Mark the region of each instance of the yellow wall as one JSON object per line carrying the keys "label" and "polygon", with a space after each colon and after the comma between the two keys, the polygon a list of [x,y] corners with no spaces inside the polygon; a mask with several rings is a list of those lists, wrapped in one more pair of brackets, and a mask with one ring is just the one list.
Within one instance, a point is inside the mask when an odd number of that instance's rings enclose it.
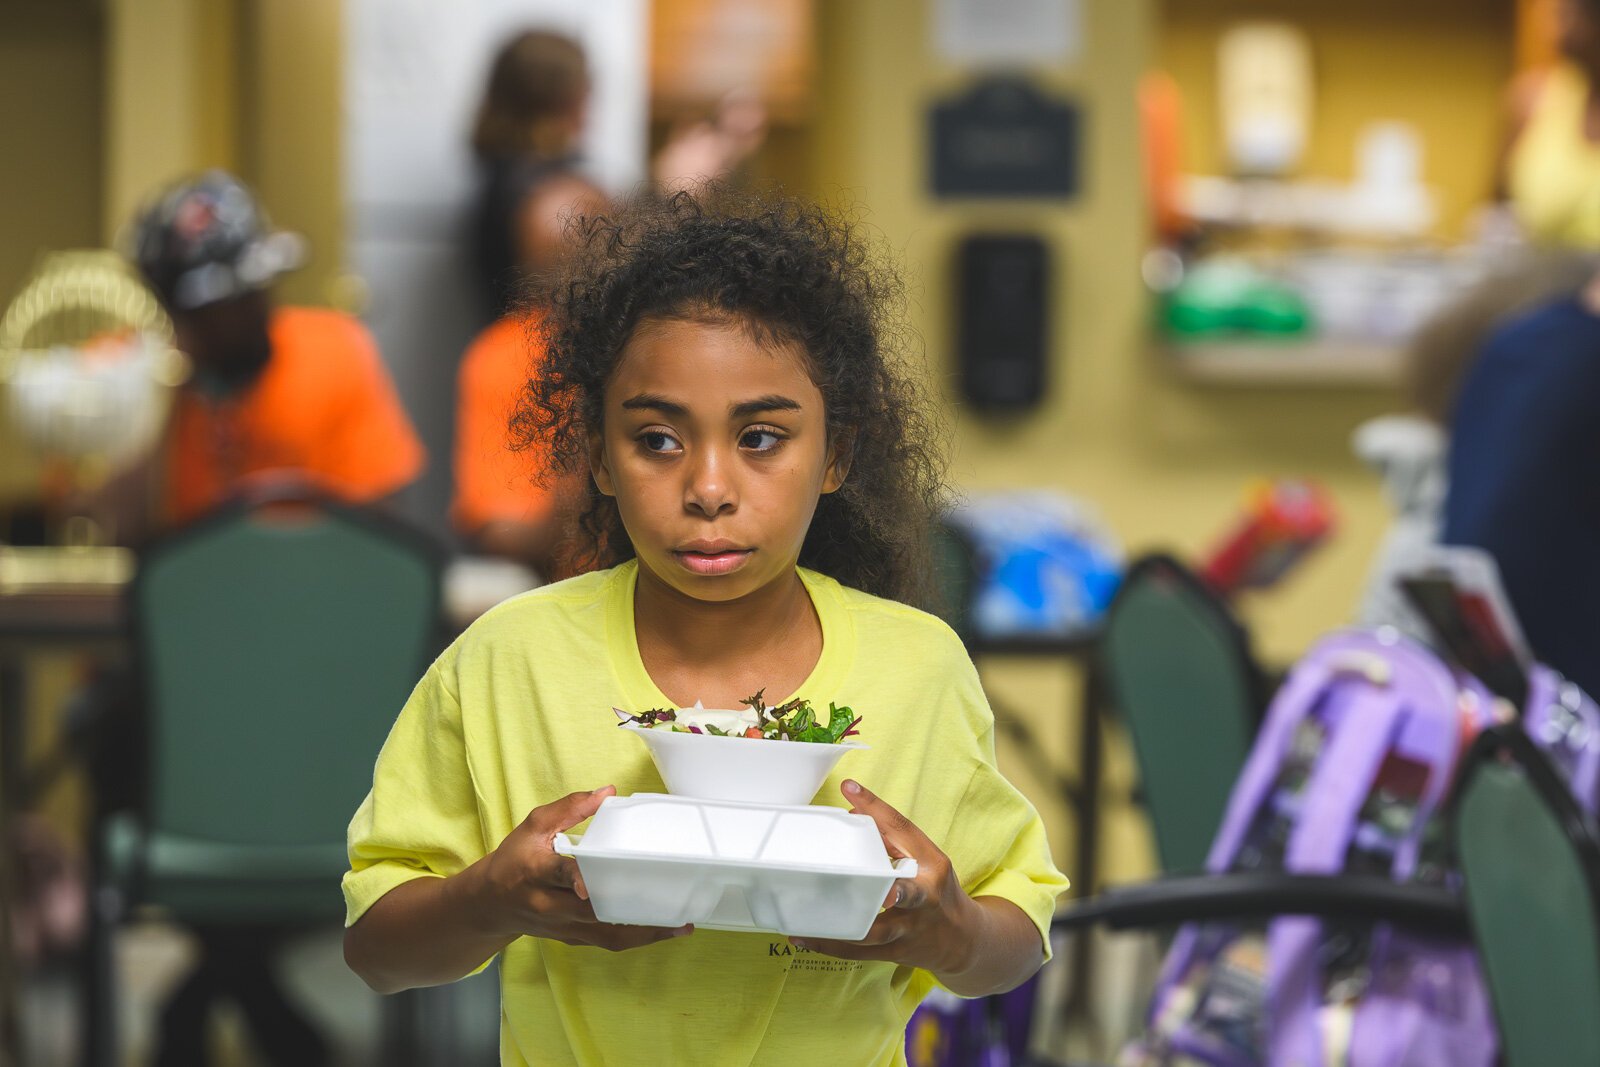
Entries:
{"label": "yellow wall", "polygon": [[343,4],[319,0],[243,0],[242,110],[242,174],[255,186],[276,225],[304,234],[310,244],[311,258],[306,267],[280,281],[276,294],[287,302],[328,304],[335,282],[343,274],[344,212],[342,137]]}
{"label": "yellow wall", "polygon": [[1393,118],[1415,125],[1424,145],[1423,180],[1438,191],[1441,233],[1458,235],[1471,210],[1487,197],[1499,138],[1503,87],[1514,69],[1514,7],[1510,0],[1300,0],[1291,5],[1265,0],[1159,0],[1156,61],[1173,76],[1183,90],[1186,122],[1185,166],[1192,173],[1226,173],[1218,116],[1216,61],[1218,34],[1241,18],[1285,20],[1303,29],[1310,37],[1314,75],[1313,129],[1300,174],[1346,180],[1353,174],[1357,136],[1366,123]]}
{"label": "yellow wall", "polygon": [[235,71],[232,33],[233,0],[108,0],[105,59],[106,99],[103,240],[110,244],[153,191],[181,176],[207,166],[231,166],[234,161],[232,133],[237,117],[233,108]]}
{"label": "yellow wall", "polygon": [[275,224],[305,234],[312,244],[311,264],[280,284],[280,296],[295,302],[325,303],[331,281],[342,272],[343,215],[341,135],[342,5],[321,0],[109,0],[106,236],[109,240],[150,192],[176,177],[213,165],[231,169],[256,188]]}
{"label": "yellow wall", "polygon": [[[4,134],[5,163],[0,164],[0,308],[9,303],[43,252],[56,248],[92,246],[99,241],[101,208],[102,22],[96,5],[88,0],[64,0],[55,4],[0,4],[0,129]],[[21,443],[10,435],[0,414],[0,501],[30,493],[37,477],[36,464]]]}
{"label": "yellow wall", "polygon": [[0,130],[4,130],[6,163],[0,170],[0,298],[9,300],[43,251],[68,245],[94,244],[98,235],[101,144],[101,23],[93,4],[81,0],[54,5],[0,4]]}
{"label": "yellow wall", "polygon": [[[1086,0],[1086,48],[1073,70],[1041,72],[1039,82],[1081,103],[1085,113],[1083,196],[1063,205],[933,200],[926,192],[924,114],[932,100],[963,85],[964,75],[929,55],[926,4],[917,0],[826,0],[822,5],[821,78],[814,185],[821,195],[864,205],[867,220],[903,259],[913,296],[909,312],[935,376],[943,379],[951,365],[948,286],[950,257],[957,238],[970,230],[992,227],[1035,230],[1048,240],[1055,255],[1053,391],[1044,408],[1022,419],[990,420],[963,413],[957,420],[956,480],[968,488],[1051,486],[1096,502],[1131,550],[1165,545],[1190,554],[1206,549],[1234,517],[1246,482],[1261,475],[1309,475],[1329,486],[1342,513],[1339,537],[1277,591],[1244,601],[1243,609],[1269,659],[1286,663],[1320,634],[1346,621],[1387,516],[1375,480],[1348,455],[1348,436],[1359,420],[1389,409],[1395,398],[1373,392],[1207,389],[1178,382],[1147,347],[1138,267],[1146,230],[1140,188],[1134,86],[1153,51],[1157,30],[1149,0]],[[1070,693],[1056,671],[1037,666],[990,672],[997,698],[1028,709],[1048,747],[1065,759],[1070,722],[1057,712]],[[1132,875],[1144,858],[1125,835],[1106,857],[1111,877]],[[1057,804],[1040,801],[1055,812],[1058,855],[1071,844]]]}

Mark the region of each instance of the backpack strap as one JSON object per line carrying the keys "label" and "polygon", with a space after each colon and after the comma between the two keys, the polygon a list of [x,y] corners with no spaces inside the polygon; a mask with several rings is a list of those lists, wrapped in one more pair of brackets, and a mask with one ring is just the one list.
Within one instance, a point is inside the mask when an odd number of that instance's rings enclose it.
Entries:
{"label": "backpack strap", "polygon": [[[1400,695],[1391,687],[1364,686],[1349,690],[1351,702],[1339,729],[1333,732],[1317,761],[1304,790],[1302,811],[1286,848],[1285,869],[1293,873],[1332,874],[1342,869],[1364,804],[1407,711]],[[1322,969],[1317,950],[1322,938],[1321,921],[1300,917],[1274,920],[1268,932],[1268,1063],[1316,1065],[1322,1063],[1322,1039],[1316,1016],[1321,1004]]]}
{"label": "backpack strap", "polygon": [[1248,836],[1263,805],[1273,790],[1300,723],[1312,713],[1338,671],[1336,664],[1326,656],[1315,655],[1299,663],[1272,702],[1251,752],[1230,796],[1223,821],[1209,851],[1206,866],[1211,873],[1227,873]]}

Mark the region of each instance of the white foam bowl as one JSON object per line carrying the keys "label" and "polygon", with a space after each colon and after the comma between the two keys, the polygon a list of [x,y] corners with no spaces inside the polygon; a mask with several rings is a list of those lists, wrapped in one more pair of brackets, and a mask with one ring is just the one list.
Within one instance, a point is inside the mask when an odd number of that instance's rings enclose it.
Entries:
{"label": "white foam bowl", "polygon": [[830,744],[682,733],[666,729],[641,729],[627,725],[647,746],[668,791],[673,795],[701,799],[784,805],[808,805],[836,764],[847,752],[868,747],[854,742]]}
{"label": "white foam bowl", "polygon": [[915,877],[918,864],[911,858],[891,862],[872,818],[831,807],[740,804],[654,794],[606,798],[581,839],[556,834],[555,851],[577,860],[597,919],[610,923],[671,927],[692,923],[702,928],[770,932],[786,935],[858,940],[866,935],[896,879]]}

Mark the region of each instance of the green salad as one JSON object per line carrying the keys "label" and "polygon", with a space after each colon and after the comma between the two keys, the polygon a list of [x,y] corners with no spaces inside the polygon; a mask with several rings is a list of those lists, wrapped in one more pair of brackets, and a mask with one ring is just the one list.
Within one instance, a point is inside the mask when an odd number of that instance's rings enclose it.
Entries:
{"label": "green salad", "polygon": [[753,722],[729,730],[709,722],[699,723],[687,720],[694,710],[652,709],[636,714],[614,708],[621,725],[647,729],[662,729],[683,733],[814,743],[835,744],[859,733],[856,729],[862,719],[848,707],[841,707],[829,702],[827,721],[821,721],[808,699],[799,698],[774,707],[764,704],[764,689],[741,701],[753,714]]}

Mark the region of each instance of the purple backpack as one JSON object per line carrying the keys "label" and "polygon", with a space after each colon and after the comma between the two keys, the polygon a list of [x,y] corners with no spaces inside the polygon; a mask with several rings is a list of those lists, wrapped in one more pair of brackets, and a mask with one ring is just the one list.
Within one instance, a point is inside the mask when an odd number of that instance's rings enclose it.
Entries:
{"label": "purple backpack", "polygon": [[[1355,870],[1453,887],[1456,877],[1443,850],[1439,811],[1472,735],[1512,711],[1475,678],[1448,667],[1430,651],[1404,637],[1352,631],[1325,638],[1296,666],[1272,705],[1234,792],[1206,866],[1213,872],[1262,869],[1321,874]],[[1123,1051],[1118,1067],[1212,1065],[1216,1067],[1489,1067],[1497,1061],[1498,1034],[1476,953],[1466,941],[1426,936],[1384,923],[1348,927],[1316,919],[1286,916],[1259,927],[1214,921],[1181,928],[1163,965],[1150,1010],[1147,1038]],[[909,1067],[1008,1067],[1022,1062],[1033,999],[1032,982],[1002,998],[970,1001],[932,995],[914,1014],[907,1041]],[[1531,669],[1523,727],[1553,762],[1586,812],[1600,813],[1600,706],[1554,671],[1537,665]]]}
{"label": "purple backpack", "polygon": [[[1403,637],[1347,631],[1323,640],[1297,665],[1275,699],[1232,796],[1206,866],[1215,873],[1259,869],[1318,875],[1354,871],[1442,885],[1451,881],[1438,814],[1468,739],[1493,720],[1494,699],[1480,683],[1447,667],[1432,653]],[[1319,1067],[1492,1067],[1498,1041],[1487,991],[1471,943],[1417,934],[1388,924],[1347,925],[1315,918],[1283,917],[1256,928],[1236,923],[1193,923],[1180,930],[1164,964],[1152,1004],[1147,1038],[1124,1053],[1124,1064],[1190,1063],[1242,1067],[1264,1064]]]}
{"label": "purple backpack", "polygon": [[906,1054],[908,1067],[1021,1067],[1025,1063],[1037,992],[1037,976],[1016,989],[994,997],[964,999],[937,987],[914,1012],[907,1029]]}

